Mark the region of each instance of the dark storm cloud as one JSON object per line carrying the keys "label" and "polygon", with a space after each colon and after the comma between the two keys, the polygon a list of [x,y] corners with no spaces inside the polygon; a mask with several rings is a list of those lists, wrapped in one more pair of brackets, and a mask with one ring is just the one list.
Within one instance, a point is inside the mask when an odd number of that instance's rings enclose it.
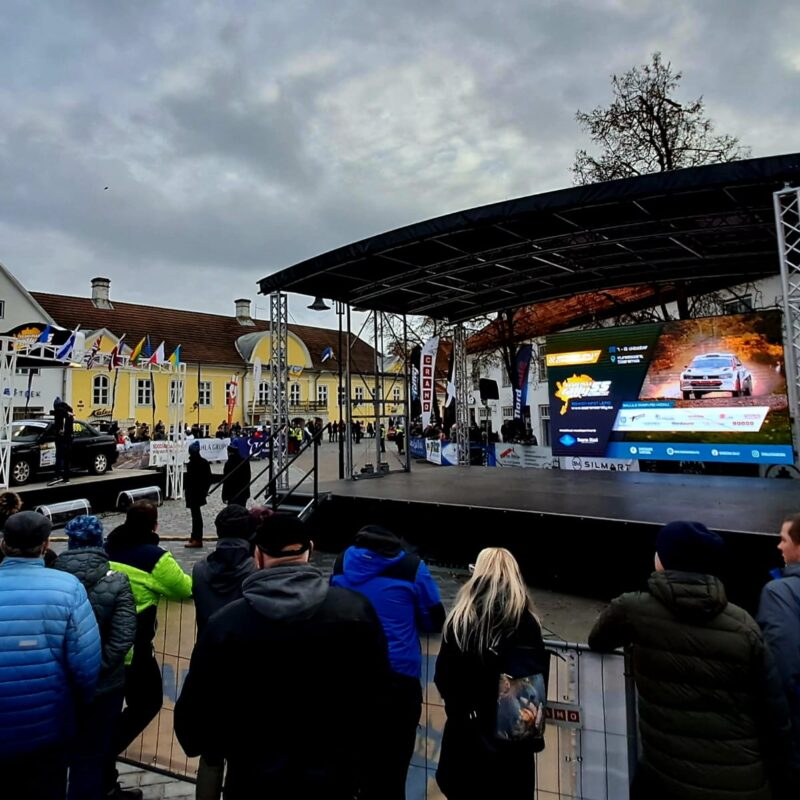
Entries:
{"label": "dark storm cloud", "polygon": [[[341,244],[437,214],[568,185],[574,150],[587,144],[574,122],[575,111],[608,102],[608,75],[645,61],[655,49],[685,72],[683,98],[703,96],[720,130],[737,135],[758,155],[796,150],[799,11],[775,0],[755,4],[741,0],[656,2],[649,0],[507,0],[497,3],[361,0],[282,4],[238,3],[81,0],[54,2],[6,2],[0,20],[0,63],[5,77],[0,92],[0,257],[29,287],[84,294],[94,273],[109,275],[116,298],[227,312],[235,296],[254,295],[258,277]],[[294,317],[306,318],[300,302]]]}

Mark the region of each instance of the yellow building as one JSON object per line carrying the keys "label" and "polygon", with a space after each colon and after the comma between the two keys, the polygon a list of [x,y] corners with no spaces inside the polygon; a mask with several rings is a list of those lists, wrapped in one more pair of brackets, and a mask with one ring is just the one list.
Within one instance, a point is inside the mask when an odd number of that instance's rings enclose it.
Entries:
{"label": "yellow building", "polygon": [[[268,421],[270,344],[269,323],[252,319],[249,300],[236,300],[233,317],[117,302],[110,299],[110,280],[94,278],[90,297],[68,297],[35,291],[32,296],[61,327],[84,331],[86,353],[99,338],[101,351],[108,353],[123,339],[123,353],[128,355],[141,339],[148,337],[153,351],[163,342],[166,357],[180,345],[180,358],[187,366],[185,386],[185,421],[188,426],[199,425],[205,435],[212,435],[224,420],[247,425]],[[171,399],[176,395],[170,374],[143,369],[111,371],[105,367],[69,369],[65,381],[65,399],[74,407],[77,417],[95,421],[116,419],[122,427],[140,422],[151,426],[161,420],[168,425]],[[290,417],[321,418],[324,423],[338,419],[339,331],[307,326],[289,325],[288,359],[290,376],[287,391]],[[353,418],[373,416],[374,348],[352,336],[351,354]],[[402,414],[404,391],[402,368],[396,365],[391,377],[381,378],[385,415]],[[260,384],[254,383],[254,368],[259,361],[262,366]],[[235,400],[229,416],[228,399],[234,386]]]}

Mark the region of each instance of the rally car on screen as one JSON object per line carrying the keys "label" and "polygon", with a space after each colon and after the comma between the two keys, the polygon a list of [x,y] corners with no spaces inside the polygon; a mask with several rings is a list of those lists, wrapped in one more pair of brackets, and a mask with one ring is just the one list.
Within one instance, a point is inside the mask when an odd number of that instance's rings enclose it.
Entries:
{"label": "rally car on screen", "polygon": [[680,375],[680,388],[684,399],[689,399],[693,396],[698,399],[708,392],[730,392],[733,397],[750,396],[753,390],[753,378],[750,372],[734,354],[726,353],[709,353],[695,356]]}
{"label": "rally car on screen", "polygon": [[[21,420],[13,422],[11,428],[11,483],[15,485],[26,485],[36,474],[55,471],[55,432],[52,418]],[[98,431],[86,422],[75,420],[73,424],[73,437],[70,452],[70,469],[86,470],[95,475],[102,475],[112,467],[118,456],[115,436]]]}

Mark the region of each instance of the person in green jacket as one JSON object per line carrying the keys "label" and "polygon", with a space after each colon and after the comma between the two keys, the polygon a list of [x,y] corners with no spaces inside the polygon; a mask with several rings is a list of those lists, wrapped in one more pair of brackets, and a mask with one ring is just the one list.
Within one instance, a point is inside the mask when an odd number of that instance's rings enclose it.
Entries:
{"label": "person in green jacket", "polygon": [[133,650],[125,669],[125,706],[115,733],[112,751],[113,755],[106,769],[105,783],[108,797],[131,800],[142,795],[136,790],[122,790],[117,782],[116,756],[124,751],[142,732],[161,709],[163,698],[162,675],[152,647],[157,625],[157,607],[161,597],[178,600],[192,597],[192,578],[183,572],[171,553],[159,546],[157,505],[143,499],[134,503],[128,509],[125,523],[114,530],[107,538],[105,546],[111,568],[128,576],[136,605],[137,625]]}

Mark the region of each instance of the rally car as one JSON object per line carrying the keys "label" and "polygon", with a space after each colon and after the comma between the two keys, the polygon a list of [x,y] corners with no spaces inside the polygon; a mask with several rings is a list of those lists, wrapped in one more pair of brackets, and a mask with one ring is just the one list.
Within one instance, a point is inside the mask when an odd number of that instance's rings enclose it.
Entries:
{"label": "rally car", "polygon": [[709,353],[695,356],[680,376],[680,388],[684,399],[689,399],[693,396],[698,399],[708,392],[730,392],[733,397],[750,396],[753,390],[753,378],[750,372],[734,354],[726,353]]}
{"label": "rally car", "polygon": [[[11,428],[11,460],[10,471],[11,483],[15,485],[26,485],[36,474],[55,471],[55,432],[52,417],[43,419],[21,420],[13,422]],[[112,435],[101,433],[86,422],[75,420],[73,424],[73,438],[70,450],[70,469],[86,470],[95,475],[105,474],[117,460],[116,438]]]}

